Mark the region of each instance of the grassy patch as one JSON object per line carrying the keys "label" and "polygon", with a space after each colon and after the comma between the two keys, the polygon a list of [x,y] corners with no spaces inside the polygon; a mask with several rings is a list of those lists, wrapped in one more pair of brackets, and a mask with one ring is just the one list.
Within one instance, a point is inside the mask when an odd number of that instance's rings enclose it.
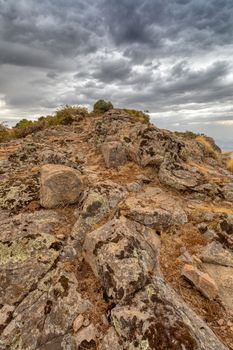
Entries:
{"label": "grassy patch", "polygon": [[200,142],[204,147],[205,152],[207,156],[211,156],[216,159],[218,158],[218,154],[217,152],[211,144],[205,137],[205,136],[200,135],[196,137],[196,141]]}
{"label": "grassy patch", "polygon": [[124,111],[125,112],[135,119],[137,121],[143,123],[148,123],[150,122],[150,118],[148,114],[144,112],[138,110],[130,109],[123,109]]}
{"label": "grassy patch", "polygon": [[75,121],[78,121],[89,115],[88,111],[86,108],[78,106],[73,106],[65,105],[55,111],[54,115],[42,116],[38,120],[34,121],[26,119],[25,118],[19,121],[12,129],[8,128],[3,124],[0,123],[0,142],[5,142],[12,139],[21,138],[47,128],[58,125],[67,125],[71,124]]}
{"label": "grassy patch", "polygon": [[227,162],[227,169],[231,172],[233,173],[233,159],[231,158],[232,159],[228,159]]}

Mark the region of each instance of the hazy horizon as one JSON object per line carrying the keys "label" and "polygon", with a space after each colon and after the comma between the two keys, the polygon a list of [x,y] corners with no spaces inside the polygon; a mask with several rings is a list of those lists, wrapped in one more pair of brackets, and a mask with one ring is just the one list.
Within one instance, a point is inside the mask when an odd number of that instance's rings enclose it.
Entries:
{"label": "hazy horizon", "polygon": [[223,149],[233,149],[233,48],[233,0],[122,0],[117,2],[113,0],[88,0],[84,2],[80,0],[44,0],[37,2],[30,0],[0,0],[0,121],[4,121],[11,125],[20,119],[50,114],[60,105],[69,104],[85,105],[90,109],[94,102],[100,98],[110,100],[116,106],[150,111],[152,120],[157,126],[174,130],[199,132],[212,136]]}

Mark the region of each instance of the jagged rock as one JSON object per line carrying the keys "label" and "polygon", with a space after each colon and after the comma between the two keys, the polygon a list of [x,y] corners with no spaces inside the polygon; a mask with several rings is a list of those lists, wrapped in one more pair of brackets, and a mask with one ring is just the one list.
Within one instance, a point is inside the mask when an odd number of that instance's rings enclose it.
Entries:
{"label": "jagged rock", "polygon": [[0,208],[8,210],[15,214],[21,209],[26,207],[31,201],[39,200],[39,181],[37,176],[31,175],[25,182],[19,181],[17,184],[15,181],[14,185],[9,184],[8,181],[3,181],[0,186]]}
{"label": "jagged rock", "polygon": [[214,334],[202,320],[183,302],[169,285],[160,277],[153,278],[153,284],[148,284],[143,290],[136,294],[129,305],[117,306],[111,311],[112,322],[117,333],[124,345],[128,349],[174,349],[181,350],[185,349],[190,350],[227,350],[227,348],[218,340]]}
{"label": "jagged rock", "polygon": [[68,349],[62,346],[65,336],[72,326],[73,322],[78,316],[91,308],[91,303],[87,300],[83,298],[77,290],[77,280],[73,273],[61,272],[59,268],[42,279],[35,290],[30,292],[16,308],[11,316],[10,321],[3,331],[0,342],[0,346],[11,349],[15,349],[34,350],[39,348],[45,349]]}
{"label": "jagged rock", "polygon": [[152,125],[139,125],[141,124],[135,126],[132,130],[130,134],[130,138],[134,142],[128,144],[128,153],[130,158],[142,166],[152,165],[159,166],[161,165],[164,159],[166,152],[171,151],[177,151],[177,156],[181,155],[182,148],[184,147],[184,143],[173,136],[167,131],[159,129]]}
{"label": "jagged rock", "polygon": [[194,168],[189,168],[183,163],[179,162],[175,162],[168,157],[162,164],[159,171],[159,178],[161,182],[165,184],[178,190],[193,190],[199,185],[201,185],[204,180],[204,176],[199,171]]}
{"label": "jagged rock", "polygon": [[127,162],[127,157],[125,149],[123,145],[119,142],[115,141],[110,141],[112,142],[105,142],[102,146],[101,148],[105,163],[108,168],[116,168],[123,165]]}
{"label": "jagged rock", "polygon": [[86,260],[90,265],[94,271],[95,275],[99,277],[109,298],[112,298],[120,303],[129,300],[133,294],[142,288],[148,281],[148,276],[156,267],[156,261],[158,253],[159,240],[154,231],[141,225],[122,217],[119,219],[115,219],[109,222],[100,228],[87,234],[85,240],[83,248],[83,253]]}
{"label": "jagged rock", "polygon": [[23,297],[27,294],[53,265],[58,257],[61,244],[52,234],[53,225],[62,223],[56,216],[52,217],[53,212],[40,212],[31,215],[21,214],[5,220],[0,227],[0,303],[12,305],[17,302],[21,301]]}
{"label": "jagged rock", "polygon": [[44,150],[46,151],[42,151],[40,155],[40,159],[43,164],[56,164],[65,165],[67,160],[64,154],[60,152],[55,152],[51,150]]}
{"label": "jagged rock", "polygon": [[132,219],[144,225],[157,229],[163,229],[176,224],[180,225],[187,222],[187,216],[185,212],[180,205],[178,200],[170,196],[157,187],[147,187],[144,191],[129,197],[125,200],[125,210],[122,211],[123,214]]}
{"label": "jagged rock", "polygon": [[226,350],[225,346],[220,342],[206,324],[189,309],[179,298],[173,290],[165,283],[160,274],[158,264],[158,247],[157,240],[153,243],[153,230],[148,230],[141,225],[121,217],[109,222],[99,229],[87,234],[84,246],[84,255],[95,273],[100,279],[106,295],[118,304],[111,312],[112,323],[119,337],[119,341],[114,337],[115,341],[127,349],[165,349],[214,350]]}
{"label": "jagged rock", "polygon": [[233,249],[233,215],[229,215],[231,214],[227,215],[226,215],[225,219],[220,221],[219,226],[218,224],[218,229],[217,233],[219,238],[221,242],[223,242],[228,248]]}
{"label": "jagged rock", "polygon": [[201,260],[205,263],[220,265],[228,267],[233,267],[233,253],[227,249],[224,249],[222,245],[218,242],[213,241],[204,248],[200,256]]}
{"label": "jagged rock", "polygon": [[126,197],[128,193],[125,187],[108,180],[99,182],[84,194],[84,197],[81,208],[77,212],[78,219],[74,226],[72,231],[72,235],[78,243],[79,246],[82,246],[83,241],[85,233],[93,229],[98,222],[103,219],[113,211],[117,208],[118,204]]}
{"label": "jagged rock", "polygon": [[225,199],[230,202],[233,202],[233,183],[229,183],[229,184],[224,185],[223,190],[223,194]]}
{"label": "jagged rock", "polygon": [[183,268],[182,272],[182,276],[183,276],[191,282],[204,296],[211,300],[215,298],[218,294],[218,289],[213,279],[206,273],[201,272],[200,270],[193,266],[188,264],[186,264]]}
{"label": "jagged rock", "polygon": [[79,199],[83,189],[82,181],[80,173],[78,171],[68,167],[60,165],[52,165],[48,164],[41,167],[41,177],[40,200],[41,206],[45,208],[53,208],[70,204],[76,203]]}

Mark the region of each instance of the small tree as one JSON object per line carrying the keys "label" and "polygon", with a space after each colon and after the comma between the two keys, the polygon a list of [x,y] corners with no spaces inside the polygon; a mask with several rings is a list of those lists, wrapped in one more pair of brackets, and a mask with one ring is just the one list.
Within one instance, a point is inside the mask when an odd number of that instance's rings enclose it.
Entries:
{"label": "small tree", "polygon": [[111,109],[113,109],[113,105],[110,101],[106,102],[108,101],[102,100],[101,99],[97,101],[94,105],[94,112],[100,113],[104,113]]}

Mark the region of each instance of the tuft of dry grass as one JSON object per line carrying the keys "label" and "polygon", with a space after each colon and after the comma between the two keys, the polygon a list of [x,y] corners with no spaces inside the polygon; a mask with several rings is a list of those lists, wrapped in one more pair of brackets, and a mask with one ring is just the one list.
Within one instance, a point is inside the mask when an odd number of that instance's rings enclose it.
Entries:
{"label": "tuft of dry grass", "polygon": [[227,162],[227,169],[231,172],[233,173],[233,159],[231,158],[232,159],[228,159]]}
{"label": "tuft of dry grass", "polygon": [[218,158],[218,154],[217,153],[211,144],[204,136],[200,135],[196,137],[196,141],[200,142],[204,147],[206,154],[215,158],[216,159]]}

